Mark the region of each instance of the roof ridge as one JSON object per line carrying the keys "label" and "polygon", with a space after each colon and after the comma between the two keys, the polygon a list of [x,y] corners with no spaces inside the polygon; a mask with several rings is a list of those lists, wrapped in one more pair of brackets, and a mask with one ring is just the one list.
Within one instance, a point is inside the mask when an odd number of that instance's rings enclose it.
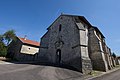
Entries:
{"label": "roof ridge", "polygon": [[21,43],[32,44],[30,45],[40,46],[40,42],[34,41],[35,40],[25,39],[21,37],[18,37],[19,40],[23,42]]}

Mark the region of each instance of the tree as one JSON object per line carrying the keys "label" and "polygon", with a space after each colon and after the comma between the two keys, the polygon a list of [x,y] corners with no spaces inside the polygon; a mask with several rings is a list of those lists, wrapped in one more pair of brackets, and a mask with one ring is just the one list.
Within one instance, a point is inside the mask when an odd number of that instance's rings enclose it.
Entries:
{"label": "tree", "polygon": [[4,38],[3,40],[3,35],[0,35],[0,42],[3,42]]}
{"label": "tree", "polygon": [[0,35],[0,56],[5,57],[7,53],[7,47],[6,49],[5,45],[3,41],[4,39],[3,40],[3,35]]}
{"label": "tree", "polygon": [[117,57],[115,53],[113,52],[112,56],[115,58]]}
{"label": "tree", "polygon": [[4,43],[0,41],[0,56],[5,57],[7,53],[7,49]]}
{"label": "tree", "polygon": [[6,43],[7,47],[9,45],[11,41],[16,39],[16,35],[14,30],[9,30],[3,34],[4,40],[6,40],[7,44]]}
{"label": "tree", "polygon": [[3,35],[0,35],[0,56],[5,57],[7,53],[8,45],[9,45],[11,41],[16,39],[16,35],[14,30],[10,30],[6,31]]}

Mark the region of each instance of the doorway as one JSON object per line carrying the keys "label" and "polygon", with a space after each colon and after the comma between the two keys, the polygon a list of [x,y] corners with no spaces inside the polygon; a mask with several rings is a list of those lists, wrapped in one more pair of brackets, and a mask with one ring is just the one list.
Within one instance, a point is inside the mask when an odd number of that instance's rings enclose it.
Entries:
{"label": "doorway", "polygon": [[60,64],[61,60],[61,50],[59,49],[57,49],[56,54],[56,63],[59,64]]}

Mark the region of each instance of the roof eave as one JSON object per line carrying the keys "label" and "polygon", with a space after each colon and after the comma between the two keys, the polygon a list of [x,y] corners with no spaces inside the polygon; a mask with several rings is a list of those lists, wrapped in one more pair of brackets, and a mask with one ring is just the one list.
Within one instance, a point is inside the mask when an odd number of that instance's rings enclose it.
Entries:
{"label": "roof eave", "polygon": [[101,34],[102,38],[106,38],[105,37],[102,33],[97,27],[93,26],[93,28]]}

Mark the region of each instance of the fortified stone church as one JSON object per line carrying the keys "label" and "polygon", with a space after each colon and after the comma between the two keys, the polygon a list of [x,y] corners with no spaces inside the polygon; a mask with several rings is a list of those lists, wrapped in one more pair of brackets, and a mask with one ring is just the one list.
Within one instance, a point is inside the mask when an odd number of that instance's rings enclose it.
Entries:
{"label": "fortified stone church", "polygon": [[92,66],[91,61],[89,57],[88,50],[88,38],[89,36],[88,31],[89,29],[92,25],[82,16],[65,15],[61,15],[51,24],[47,30],[48,30],[46,34],[41,38],[41,42],[40,49],[39,58],[40,60],[43,59],[42,61],[45,62],[52,63],[56,64],[57,63],[69,65],[84,73],[89,72],[92,70]]}
{"label": "fortified stone church", "polygon": [[87,73],[91,72],[92,69],[96,70],[105,71],[112,68],[113,64],[113,62],[110,49],[109,49],[105,43],[105,38],[104,36],[97,27],[92,26],[86,19],[84,16],[70,15],[62,14],[46,29],[48,30],[45,34],[41,39],[40,50],[37,59],[38,60],[41,62],[45,63],[62,64],[68,65],[75,68],[76,69],[81,72],[86,74]]}

